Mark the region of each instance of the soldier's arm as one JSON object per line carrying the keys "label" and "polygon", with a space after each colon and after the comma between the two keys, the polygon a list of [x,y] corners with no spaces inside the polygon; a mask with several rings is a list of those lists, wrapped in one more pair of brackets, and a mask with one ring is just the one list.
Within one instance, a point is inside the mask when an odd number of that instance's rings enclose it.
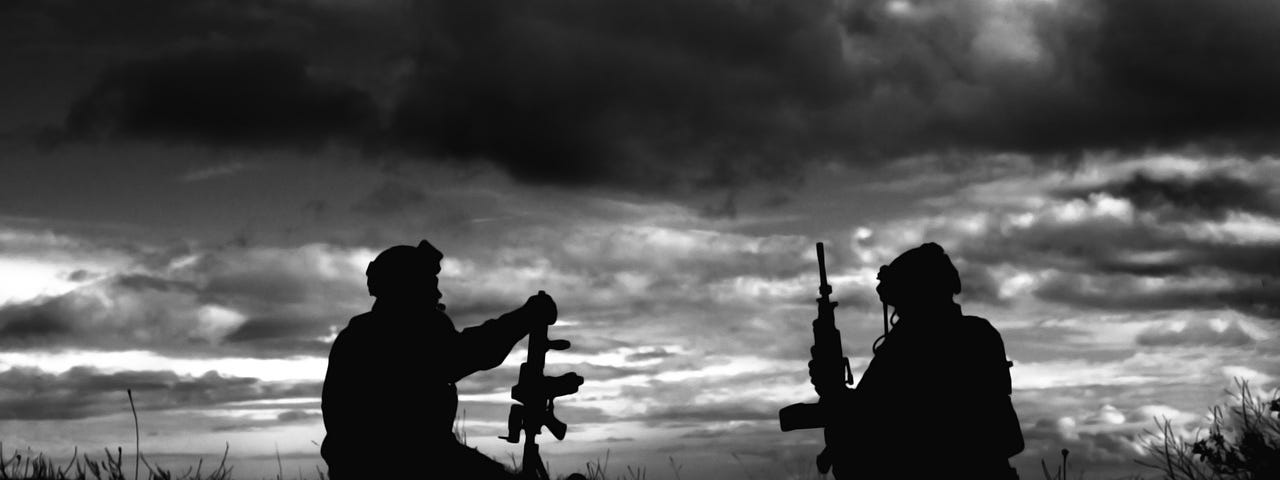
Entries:
{"label": "soldier's arm", "polygon": [[341,443],[351,441],[356,433],[351,430],[357,420],[351,416],[358,414],[353,411],[352,397],[360,394],[353,380],[359,372],[354,372],[356,359],[349,343],[349,337],[344,330],[335,340],[331,348],[326,374],[322,388],[322,416],[326,431],[324,453],[336,450],[345,450]]}
{"label": "soldier's arm", "polygon": [[980,362],[975,371],[977,381],[975,391],[982,393],[974,398],[981,427],[991,435],[988,444],[1006,457],[1014,455],[1022,451],[1025,445],[1017,415],[1012,405],[1011,396],[1012,392],[1010,369],[1013,365],[1007,359],[1002,337],[996,329],[983,319],[981,323],[981,350],[978,357]]}
{"label": "soldier's arm", "polygon": [[999,444],[1002,448],[1001,452],[1007,458],[1023,451],[1025,444],[1021,429],[1021,425],[1012,404],[1011,370],[1013,363],[1007,360],[1003,342],[998,332],[995,332],[994,342],[998,345],[998,353],[993,356],[992,361],[999,365],[993,374],[998,387],[996,391],[1003,395],[996,396],[999,400],[994,417],[998,428],[1004,434]]}
{"label": "soldier's arm", "polygon": [[454,382],[477,371],[492,369],[500,365],[516,344],[528,331],[516,317],[509,313],[494,319],[489,320],[480,325],[464,329],[459,333],[457,348],[460,353],[457,357],[458,361],[453,366],[452,377]]}
{"label": "soldier's arm", "polygon": [[516,344],[529,333],[531,326],[538,322],[549,323],[556,315],[554,302],[548,296],[543,300],[536,297],[531,297],[524,305],[495,319],[489,320],[480,325],[464,329],[458,336],[458,349],[460,361],[455,365],[452,374],[454,382],[477,371],[491,369],[500,365]]}

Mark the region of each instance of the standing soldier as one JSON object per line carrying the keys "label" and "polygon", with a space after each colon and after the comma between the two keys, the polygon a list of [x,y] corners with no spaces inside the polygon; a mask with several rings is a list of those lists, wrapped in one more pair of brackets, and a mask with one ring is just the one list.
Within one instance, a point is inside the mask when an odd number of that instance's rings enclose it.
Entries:
{"label": "standing soldier", "polygon": [[459,333],[439,302],[442,295],[437,286],[442,254],[424,239],[417,247],[395,245],[379,254],[366,270],[368,292],[376,298],[370,312],[356,316],[338,335],[331,348],[322,397],[322,412],[327,433],[320,451],[329,467],[329,477],[338,480],[398,478],[430,478],[434,472],[457,471],[456,478],[495,479],[513,478],[501,465],[473,449],[457,443],[452,431],[458,401],[455,383],[469,374],[499,366],[515,344],[539,322],[544,325],[556,315],[556,305],[548,295],[533,296],[520,308]]}
{"label": "standing soldier", "polygon": [[[874,348],[874,357],[855,389],[843,388],[836,405],[843,405],[831,420],[827,438],[833,454],[835,478],[883,479],[888,478],[948,478],[1017,479],[1007,460],[1024,449],[1020,426],[1012,406],[1009,367],[1000,335],[986,319],[965,315],[951,297],[961,290],[958,272],[939,244],[927,243],[906,252],[879,271],[877,292],[887,312],[891,305],[898,320]],[[826,371],[810,362],[810,373]]]}

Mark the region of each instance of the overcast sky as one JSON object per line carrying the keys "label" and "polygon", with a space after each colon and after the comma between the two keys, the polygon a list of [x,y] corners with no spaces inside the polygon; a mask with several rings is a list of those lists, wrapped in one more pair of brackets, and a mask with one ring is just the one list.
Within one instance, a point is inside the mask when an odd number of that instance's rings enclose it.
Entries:
{"label": "overcast sky", "polygon": [[[1068,447],[1076,465],[1100,475],[1132,470],[1142,432],[1161,416],[1192,433],[1237,377],[1271,393],[1280,375],[1280,53],[1280,3],[1269,0],[982,0],[946,1],[556,0],[552,1],[264,0],[9,0],[0,5],[0,442],[57,456],[133,442],[126,388],[134,389],[146,451],[173,467],[219,456],[226,444],[244,476],[274,475],[277,447],[290,471],[314,472],[323,433],[318,399],[330,341],[349,318],[369,308],[363,269],[382,248],[428,239],[443,251],[442,299],[460,329],[513,309],[539,289],[556,297],[562,319],[550,332],[574,346],[547,359],[551,373],[575,370],[587,379],[580,393],[557,402],[570,435],[542,448],[556,475],[609,455],[611,472],[645,466],[652,478],[672,478],[672,461],[684,478],[784,478],[811,470],[820,432],[778,432],[777,409],[815,396],[805,377],[816,290],[814,242],[824,241],[846,354],[861,373],[880,325],[874,272],[902,251],[930,240],[943,245],[961,270],[963,311],[988,318],[1002,333],[1013,368],[1014,401],[1029,447],[1013,461],[1027,477]],[[523,346],[503,366],[459,383],[467,442],[504,461],[519,448],[500,441]],[[936,431],[921,432],[920,457],[966,437],[950,427],[946,398],[964,392],[937,392]]]}

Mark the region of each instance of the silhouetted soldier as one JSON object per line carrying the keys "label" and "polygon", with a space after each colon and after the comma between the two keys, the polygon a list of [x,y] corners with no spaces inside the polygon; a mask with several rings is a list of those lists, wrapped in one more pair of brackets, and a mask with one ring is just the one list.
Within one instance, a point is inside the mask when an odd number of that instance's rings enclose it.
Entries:
{"label": "silhouetted soldier", "polygon": [[437,277],[443,255],[425,240],[418,247],[394,246],[379,254],[366,270],[369,293],[376,298],[371,311],[353,318],[332,345],[322,396],[322,411],[327,432],[321,451],[332,478],[339,480],[393,478],[429,478],[449,471],[448,478],[512,478],[497,462],[457,442],[452,431],[458,402],[455,382],[472,373],[497,367],[519,340],[527,334],[533,324],[556,316],[556,306],[549,296],[530,297],[523,307],[460,333],[443,310]]}
{"label": "silhouetted soldier", "polygon": [[855,389],[843,389],[838,405],[844,405],[832,428],[827,429],[827,441],[832,450],[836,478],[954,478],[999,479],[1018,477],[1007,461],[1025,447],[1019,424],[1011,404],[1009,368],[1000,334],[983,318],[964,315],[951,297],[961,291],[958,273],[943,249],[935,243],[927,243],[906,252],[879,271],[877,291],[887,310],[890,305],[899,319],[875,349],[874,357]]}

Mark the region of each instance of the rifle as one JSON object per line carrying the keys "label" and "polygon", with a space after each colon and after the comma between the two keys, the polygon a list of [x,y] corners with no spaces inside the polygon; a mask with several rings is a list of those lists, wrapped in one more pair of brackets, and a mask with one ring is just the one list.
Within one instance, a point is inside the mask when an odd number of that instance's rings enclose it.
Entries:
{"label": "rifle", "polygon": [[[575,393],[584,382],[584,378],[573,372],[554,377],[544,376],[545,356],[548,350],[566,350],[571,346],[568,340],[548,340],[547,326],[555,324],[556,318],[553,314],[545,324],[538,323],[529,334],[527,361],[521,364],[518,383],[512,388],[511,397],[519,403],[511,406],[508,422],[509,435],[498,437],[512,443],[519,443],[522,429],[525,435],[524,451],[520,479],[547,480],[549,476],[541,459],[535,438],[545,426],[557,440],[563,440],[568,426],[554,416],[554,398]],[[538,296],[547,296],[544,291],[539,291]]]}
{"label": "rifle", "polygon": [[785,407],[778,412],[782,432],[800,429],[824,428],[824,436],[827,440],[827,445],[817,457],[817,465],[820,473],[826,474],[832,465],[831,447],[832,438],[830,421],[840,415],[834,410],[842,407],[837,402],[841,397],[840,392],[847,391],[846,386],[853,384],[853,377],[848,358],[843,355],[840,334],[834,323],[834,310],[839,303],[830,300],[831,288],[827,281],[823,243],[817,242],[816,247],[820,279],[817,317],[812,323],[814,338],[812,353],[814,374],[813,381],[819,397],[818,404],[798,403]]}

